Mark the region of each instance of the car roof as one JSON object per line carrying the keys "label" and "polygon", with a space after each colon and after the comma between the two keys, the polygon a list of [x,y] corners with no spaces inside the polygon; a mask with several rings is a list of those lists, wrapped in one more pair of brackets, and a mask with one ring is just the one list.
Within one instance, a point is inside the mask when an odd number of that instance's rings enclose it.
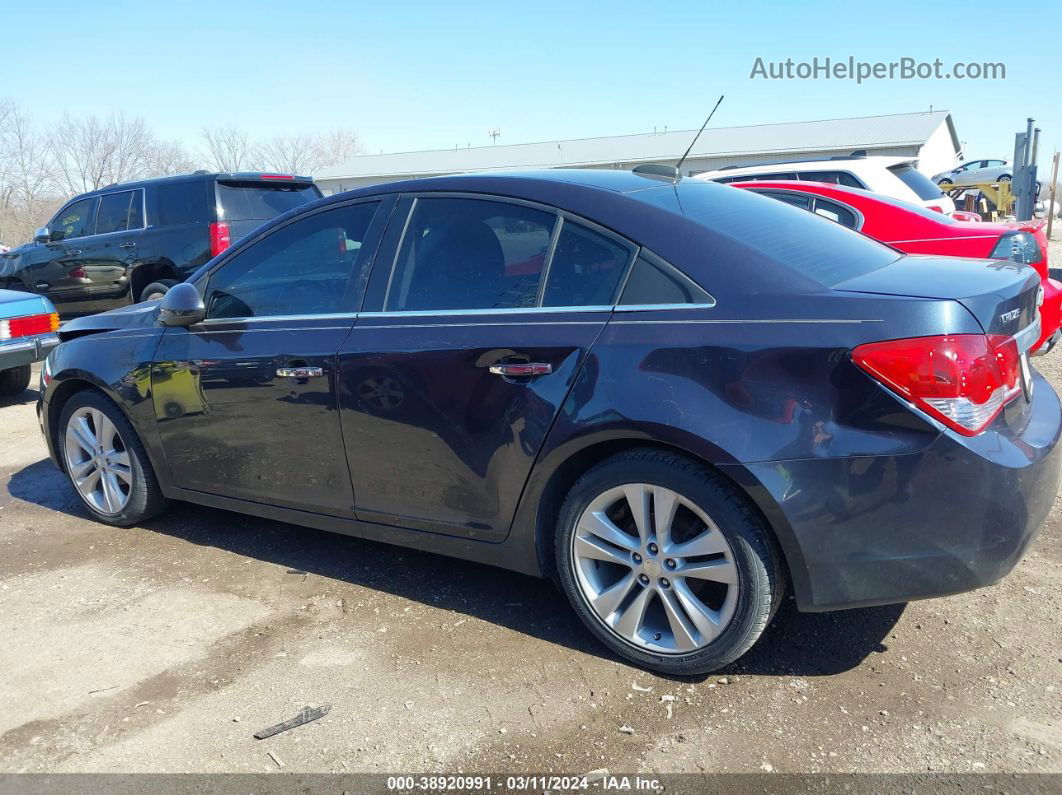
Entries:
{"label": "car roof", "polygon": [[[71,201],[119,191],[134,189],[151,185],[168,184],[195,181],[227,180],[242,181],[260,181],[273,182],[263,178],[266,174],[277,174],[281,172],[216,172],[198,171],[193,173],[161,177],[157,177],[110,184],[97,189],[76,195]],[[292,175],[292,183],[311,183],[315,180],[310,176]]]}
{"label": "car roof", "polygon": [[696,179],[708,180],[724,176],[732,177],[744,174],[760,173],[807,171],[842,171],[846,170],[856,172],[880,168],[887,168],[903,164],[913,164],[917,162],[917,158],[901,156],[878,156],[830,159],[818,159],[803,161],[791,161],[744,166],[729,167],[697,174]]}

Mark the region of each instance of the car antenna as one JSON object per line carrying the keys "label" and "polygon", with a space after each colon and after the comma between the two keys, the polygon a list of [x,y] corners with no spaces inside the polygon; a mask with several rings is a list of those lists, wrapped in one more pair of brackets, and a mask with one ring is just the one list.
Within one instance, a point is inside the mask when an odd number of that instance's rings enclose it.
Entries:
{"label": "car antenna", "polygon": [[700,136],[704,131],[717,109],[723,100],[725,95],[721,95],[700,129],[695,137],[694,137],[686,151],[678,162],[674,168],[678,171],[690,153]]}

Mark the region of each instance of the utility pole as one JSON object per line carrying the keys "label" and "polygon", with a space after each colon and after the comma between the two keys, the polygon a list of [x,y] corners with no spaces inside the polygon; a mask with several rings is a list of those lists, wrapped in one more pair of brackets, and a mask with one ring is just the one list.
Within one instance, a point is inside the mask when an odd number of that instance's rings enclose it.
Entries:
{"label": "utility pole", "polygon": [[1058,176],[1060,153],[1056,151],[1053,157],[1050,190],[1050,197],[1048,205],[1048,217],[1046,231],[1047,237],[1050,241],[1053,221],[1056,211],[1055,207],[1056,187]]}
{"label": "utility pole", "polygon": [[488,131],[488,135],[492,138],[492,145],[496,145],[496,140],[498,136],[500,136],[501,132],[500,128],[493,128]]}

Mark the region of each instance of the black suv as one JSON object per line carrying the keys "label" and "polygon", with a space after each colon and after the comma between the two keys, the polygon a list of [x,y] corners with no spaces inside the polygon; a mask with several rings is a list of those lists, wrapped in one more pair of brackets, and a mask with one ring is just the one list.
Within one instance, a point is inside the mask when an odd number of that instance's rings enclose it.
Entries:
{"label": "black suv", "polygon": [[195,272],[203,264],[263,222],[322,195],[312,178],[278,174],[216,173],[198,172],[188,175],[117,184],[75,197],[60,209],[45,228],[38,229],[34,242],[8,253],[0,266],[0,288],[28,290],[48,296],[62,315],[82,315],[108,310],[122,305],[161,297],[170,287]]}

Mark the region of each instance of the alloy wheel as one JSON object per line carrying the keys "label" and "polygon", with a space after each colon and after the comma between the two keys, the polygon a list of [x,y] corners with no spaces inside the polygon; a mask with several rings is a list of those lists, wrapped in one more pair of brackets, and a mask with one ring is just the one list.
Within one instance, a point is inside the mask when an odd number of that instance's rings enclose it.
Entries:
{"label": "alloy wheel", "polygon": [[102,514],[113,515],[120,513],[129,502],[132,485],[132,473],[129,454],[114,423],[100,410],[89,406],[76,410],[69,418],[65,435],[65,454],[67,470],[71,479],[82,498],[95,510]]}
{"label": "alloy wheel", "polygon": [[734,614],[740,585],[731,545],[713,521],[695,503],[669,488],[636,482],[608,489],[593,499],[580,516],[572,540],[576,579],[582,596],[600,622],[634,648],[659,654],[687,654],[707,646],[725,630]]}

